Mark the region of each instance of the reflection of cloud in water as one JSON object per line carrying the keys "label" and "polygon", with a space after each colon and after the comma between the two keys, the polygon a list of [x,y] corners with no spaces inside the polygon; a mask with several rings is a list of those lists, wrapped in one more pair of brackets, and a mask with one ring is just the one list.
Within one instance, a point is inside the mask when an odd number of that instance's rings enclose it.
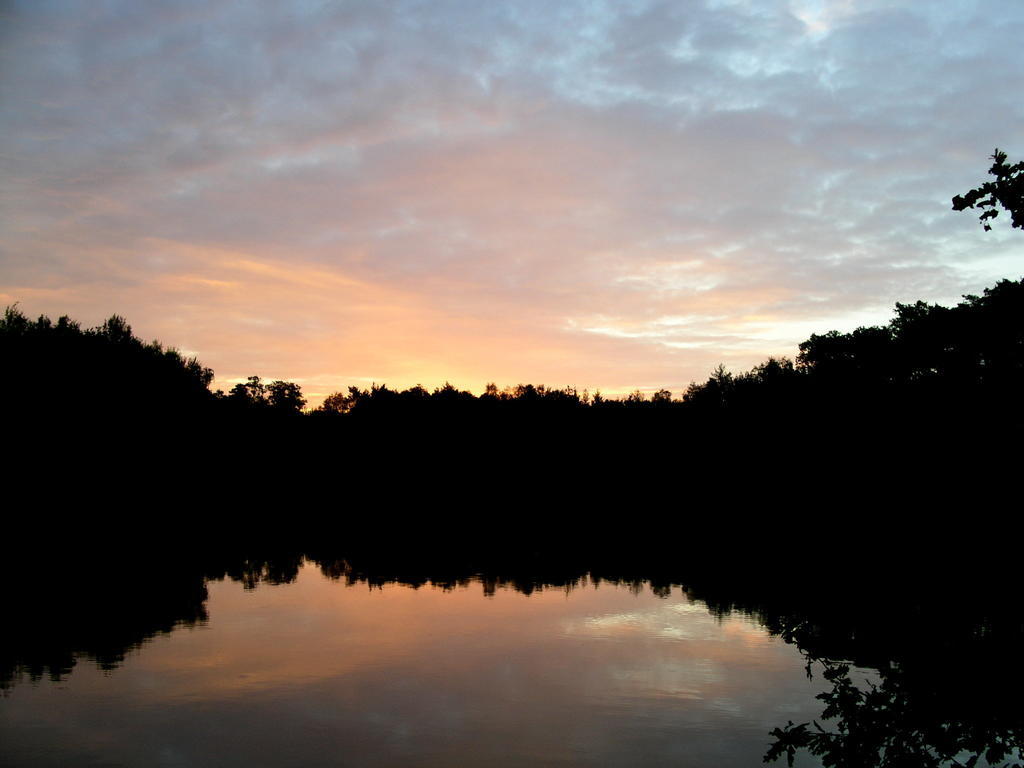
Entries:
{"label": "reflection of cloud in water", "polygon": [[705,606],[698,603],[667,603],[642,611],[619,612],[587,616],[581,619],[569,619],[563,625],[563,633],[571,635],[582,635],[596,637],[619,637],[625,634],[641,634],[653,638],[684,641],[720,639],[723,635],[749,635],[751,639],[764,640],[764,632],[743,616],[732,616],[720,621],[709,614]]}
{"label": "reflection of cloud in water", "polygon": [[748,617],[737,614],[720,619],[710,614],[702,603],[661,601],[637,610],[615,611],[568,617],[561,624],[562,636],[645,650],[639,654],[621,654],[606,664],[606,695],[629,699],[680,703],[691,702],[709,710],[702,717],[743,718],[751,713],[734,694],[747,675],[764,666],[766,645],[779,643],[771,638]]}

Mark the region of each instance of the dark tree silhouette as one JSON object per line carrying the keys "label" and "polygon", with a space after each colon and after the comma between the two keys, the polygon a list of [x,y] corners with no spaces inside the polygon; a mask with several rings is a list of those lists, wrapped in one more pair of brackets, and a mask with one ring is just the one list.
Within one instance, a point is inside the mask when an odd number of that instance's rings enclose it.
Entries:
{"label": "dark tree silhouette", "polygon": [[307,402],[302,395],[300,386],[292,382],[277,380],[270,383],[266,388],[268,405],[278,413],[299,414]]}
{"label": "dark tree silhouette", "polygon": [[988,171],[995,179],[952,199],[953,210],[958,211],[976,207],[982,209],[979,219],[986,231],[992,229],[988,221],[996,218],[999,214],[998,206],[1010,213],[1013,227],[1024,228],[1024,162],[1007,164],[1007,155],[997,148],[991,157],[993,164]]}
{"label": "dark tree silhouette", "polygon": [[64,316],[55,323],[44,315],[32,322],[14,306],[9,306],[0,320],[0,356],[5,372],[0,383],[0,406],[10,419],[60,422],[99,418],[108,422],[172,417],[199,410],[212,403],[213,397],[208,388],[213,376],[212,370],[155,341],[147,343],[136,337],[123,317],[115,315],[96,328],[83,330],[80,325]]}
{"label": "dark tree silhouette", "polygon": [[237,407],[260,408],[267,405],[267,388],[258,376],[250,376],[245,383],[237,383],[229,392],[227,396],[228,401]]}

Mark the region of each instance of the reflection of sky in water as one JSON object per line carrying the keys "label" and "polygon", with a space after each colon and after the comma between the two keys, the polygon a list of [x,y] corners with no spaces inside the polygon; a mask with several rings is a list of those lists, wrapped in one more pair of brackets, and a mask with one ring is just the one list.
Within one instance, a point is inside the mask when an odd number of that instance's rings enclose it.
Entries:
{"label": "reflection of sky in water", "polygon": [[567,592],[553,588],[527,596],[505,589],[486,599],[479,584],[446,592],[431,588],[343,586],[306,567],[295,584],[246,591],[230,581],[210,585],[209,624],[154,639],[110,674],[81,663],[65,682],[16,685],[0,704],[0,760],[33,765],[101,765],[508,766],[545,765],[620,766],[759,765],[773,727],[818,716],[818,680],[808,683],[796,649],[768,636],[747,617],[717,619],[676,592],[664,599],[607,584]]}

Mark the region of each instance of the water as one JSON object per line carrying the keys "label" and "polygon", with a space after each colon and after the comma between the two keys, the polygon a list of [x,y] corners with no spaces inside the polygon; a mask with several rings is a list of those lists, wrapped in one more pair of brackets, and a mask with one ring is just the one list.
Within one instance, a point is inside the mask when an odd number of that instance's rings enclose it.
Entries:
{"label": "water", "polygon": [[[814,696],[830,687],[819,676],[808,680],[799,648],[772,635],[753,617],[737,611],[720,618],[676,588],[667,591],[583,580],[574,588],[547,587],[524,592],[473,581],[446,588],[386,583],[377,587],[330,578],[307,562],[289,584],[262,583],[252,590],[231,579],[209,581],[204,616],[167,621],[169,633],[152,627],[123,653],[104,656],[104,669],[82,653],[71,671],[34,680],[18,671],[0,699],[0,764],[23,766],[555,766],[749,766],[761,764],[773,727],[820,718],[821,706]],[[817,759],[801,751],[796,765],[818,765]]]}

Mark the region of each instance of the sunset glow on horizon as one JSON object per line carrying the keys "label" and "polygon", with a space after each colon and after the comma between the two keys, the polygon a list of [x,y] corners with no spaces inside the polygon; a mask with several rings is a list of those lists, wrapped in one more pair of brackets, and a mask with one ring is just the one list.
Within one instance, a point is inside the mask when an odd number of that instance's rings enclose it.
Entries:
{"label": "sunset glow on horizon", "polygon": [[1019,52],[1024,5],[976,1],[928,4],[896,0],[695,0],[691,2],[305,2],[247,5],[231,2],[55,2],[7,2],[0,11],[0,305],[17,304],[28,315],[69,315],[88,327],[122,314],[139,336],[181,349],[214,369],[221,390],[252,375],[298,382],[314,407],[330,392],[379,384],[470,389],[530,383],[617,394],[666,388],[676,395],[720,364],[743,371],[773,355],[796,356],[798,343],[813,333],[888,322],[894,302],[948,302],[1024,272],[1024,240],[1001,219],[985,234],[974,215],[952,212],[949,199],[984,181],[994,147],[1024,160],[1024,59]]}

